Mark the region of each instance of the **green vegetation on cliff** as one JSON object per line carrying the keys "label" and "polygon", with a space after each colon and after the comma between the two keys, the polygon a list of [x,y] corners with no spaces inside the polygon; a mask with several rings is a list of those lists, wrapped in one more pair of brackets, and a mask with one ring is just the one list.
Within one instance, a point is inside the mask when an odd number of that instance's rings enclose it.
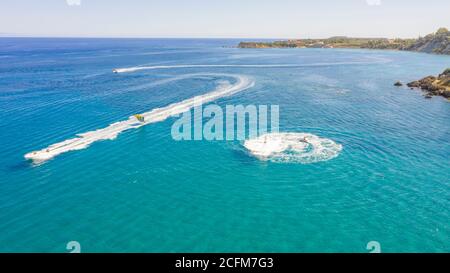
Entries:
{"label": "green vegetation on cliff", "polygon": [[405,50],[424,52],[428,53],[445,54],[450,55],[450,31],[446,28],[440,28],[436,33],[427,35],[426,37],[421,37],[415,41],[412,45],[406,48]]}
{"label": "green vegetation on cliff", "polygon": [[237,46],[240,48],[357,48],[380,49],[402,50],[441,54],[450,54],[450,31],[445,28],[440,28],[437,32],[417,39],[398,39],[376,38],[364,38],[334,37],[326,39],[301,39],[270,42],[242,42]]}

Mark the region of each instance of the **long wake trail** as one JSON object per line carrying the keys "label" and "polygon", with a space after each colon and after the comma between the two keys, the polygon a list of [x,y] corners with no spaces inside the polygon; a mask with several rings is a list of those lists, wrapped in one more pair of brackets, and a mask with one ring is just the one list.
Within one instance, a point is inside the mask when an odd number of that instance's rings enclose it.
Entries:
{"label": "long wake trail", "polygon": [[44,162],[66,152],[84,149],[90,146],[92,143],[103,140],[113,140],[121,133],[128,130],[138,128],[149,124],[163,121],[168,118],[188,111],[200,103],[208,103],[224,97],[229,96],[247,89],[254,86],[254,81],[250,78],[244,75],[226,74],[220,74],[221,76],[232,77],[237,81],[233,84],[228,82],[220,84],[216,89],[208,93],[190,98],[161,108],[157,108],[141,114],[144,118],[144,122],[139,122],[133,115],[126,120],[114,123],[104,128],[79,134],[75,137],[58,143],[53,144],[41,150],[30,152],[25,154],[25,158],[36,163]]}
{"label": "long wake trail", "polygon": [[359,61],[337,62],[328,62],[305,64],[240,64],[213,64],[183,65],[170,65],[148,66],[141,66],[125,68],[118,68],[113,70],[113,72],[118,73],[126,73],[138,71],[143,70],[169,69],[190,68],[293,68],[327,66],[352,65],[365,65],[385,63],[391,60],[380,58],[372,61]]}
{"label": "long wake trail", "polygon": [[[248,77],[243,75],[227,74],[220,74],[224,76],[232,77],[236,79],[236,83],[232,84],[221,84],[214,91],[175,103],[140,114],[144,118],[145,122],[138,122],[134,116],[128,118],[127,120],[114,123],[104,128],[79,134],[75,137],[49,146],[41,150],[30,152],[25,154],[25,158],[37,162],[43,162],[70,151],[85,149],[95,142],[103,140],[113,140],[121,133],[127,130],[134,129],[150,124],[166,120],[168,118],[188,111],[199,103],[208,103],[223,97],[232,95],[254,86],[254,81]],[[218,64],[179,65],[142,66],[125,68],[118,68],[113,70],[114,73],[127,73],[144,70],[170,69],[185,68],[286,68],[295,68],[320,66],[351,65],[365,65],[389,62],[389,60],[379,59],[379,60],[356,62],[340,62],[304,64],[250,64],[236,65],[230,64],[216,65]]]}

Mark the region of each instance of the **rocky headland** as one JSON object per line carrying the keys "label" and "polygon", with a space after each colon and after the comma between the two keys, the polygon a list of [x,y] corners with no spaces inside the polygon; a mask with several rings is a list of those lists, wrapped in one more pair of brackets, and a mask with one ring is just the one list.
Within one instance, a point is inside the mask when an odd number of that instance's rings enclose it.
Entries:
{"label": "rocky headland", "polygon": [[430,98],[433,96],[442,96],[450,100],[450,68],[447,68],[444,72],[437,76],[428,76],[420,80],[414,81],[407,84],[411,89],[418,88],[425,92],[425,97]]}
{"label": "rocky headland", "polygon": [[240,48],[349,48],[372,49],[382,49],[399,50],[450,55],[450,31],[446,28],[441,28],[434,33],[415,39],[398,39],[376,38],[352,38],[343,36],[333,37],[326,39],[298,39],[281,41],[267,42],[242,42],[237,46]]}

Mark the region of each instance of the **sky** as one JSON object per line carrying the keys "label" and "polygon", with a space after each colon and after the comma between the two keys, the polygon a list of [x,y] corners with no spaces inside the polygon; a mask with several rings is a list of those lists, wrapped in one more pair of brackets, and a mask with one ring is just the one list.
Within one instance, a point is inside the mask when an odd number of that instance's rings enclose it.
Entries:
{"label": "sky", "polygon": [[0,36],[86,37],[143,37],[166,38],[325,38],[333,36],[407,38],[413,38],[434,32],[440,27],[450,28],[450,0],[0,0]]}

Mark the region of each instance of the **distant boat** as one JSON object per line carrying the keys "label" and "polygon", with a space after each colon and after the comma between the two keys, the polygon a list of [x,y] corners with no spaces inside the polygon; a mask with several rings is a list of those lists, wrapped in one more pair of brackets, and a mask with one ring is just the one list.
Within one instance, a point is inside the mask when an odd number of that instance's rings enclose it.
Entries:
{"label": "distant boat", "polygon": [[113,69],[112,72],[114,73],[118,73],[118,70],[117,69]]}

